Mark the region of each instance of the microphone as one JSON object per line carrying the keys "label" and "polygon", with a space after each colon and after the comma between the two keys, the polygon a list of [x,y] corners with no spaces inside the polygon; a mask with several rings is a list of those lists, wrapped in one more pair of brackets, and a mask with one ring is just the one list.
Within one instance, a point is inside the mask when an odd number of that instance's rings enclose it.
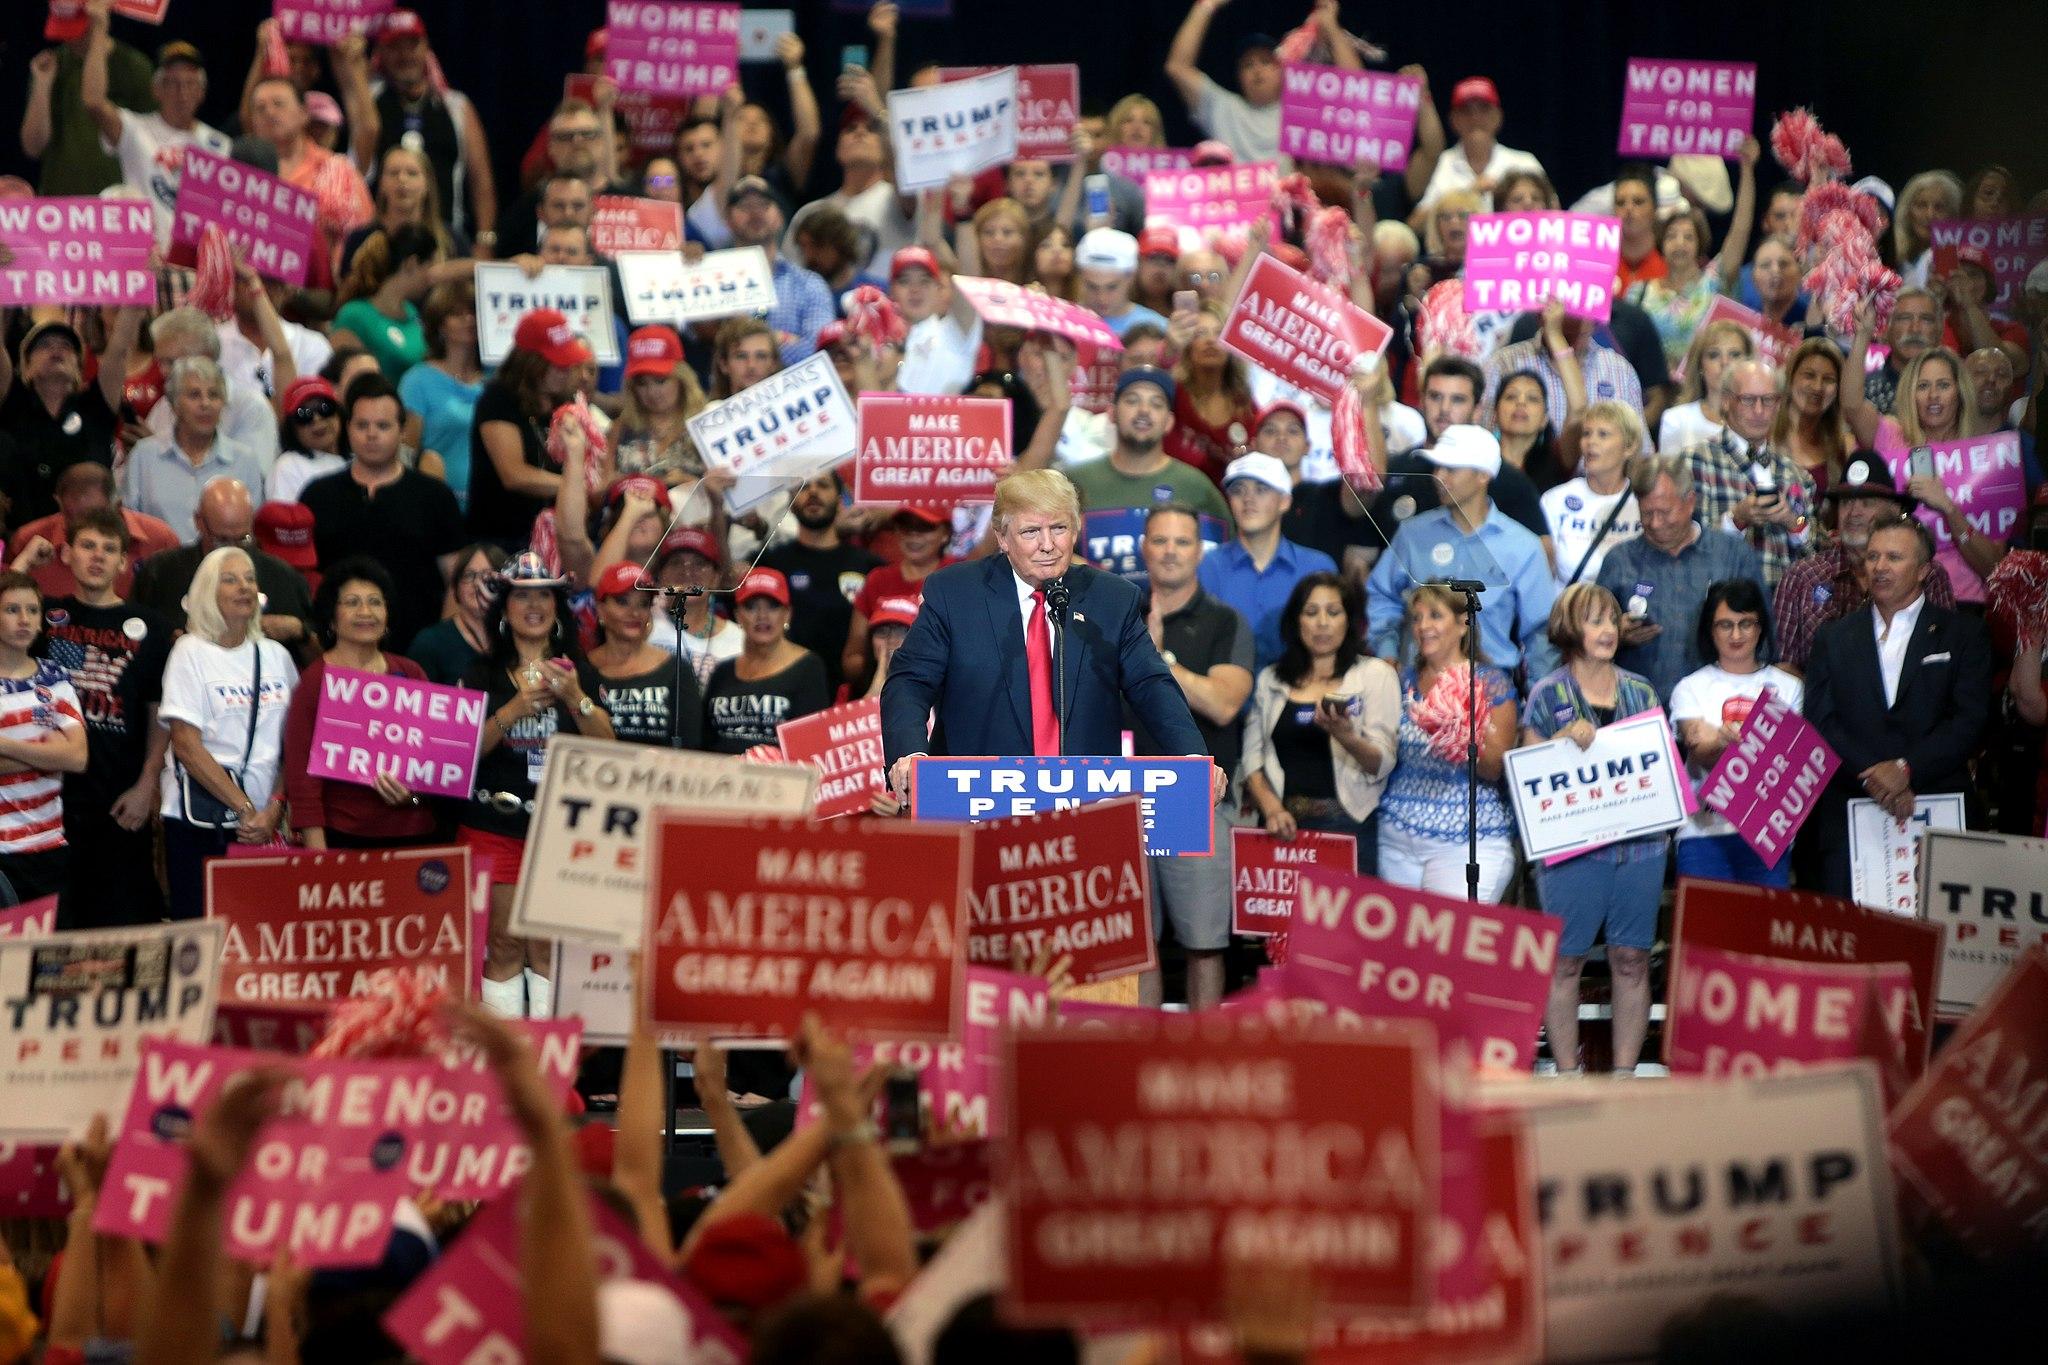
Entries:
{"label": "microphone", "polygon": [[1070,590],[1064,575],[1045,583],[1043,590],[1049,619],[1062,625],[1066,623],[1069,606]]}
{"label": "microphone", "polygon": [[634,590],[668,598],[684,598],[707,595],[709,590],[697,587],[677,586],[663,586],[651,584],[638,584]]}
{"label": "microphone", "polygon": [[1428,586],[1442,587],[1454,593],[1467,594],[1479,594],[1487,590],[1488,585],[1481,580],[1461,579],[1434,579],[1428,581]]}

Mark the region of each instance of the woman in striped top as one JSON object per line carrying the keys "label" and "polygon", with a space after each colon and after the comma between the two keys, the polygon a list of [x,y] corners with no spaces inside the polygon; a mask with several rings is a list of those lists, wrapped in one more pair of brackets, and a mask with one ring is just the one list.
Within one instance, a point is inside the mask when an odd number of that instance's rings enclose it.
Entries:
{"label": "woman in striped top", "polygon": [[68,853],[63,830],[62,773],[83,771],[87,762],[87,743],[80,703],[64,669],[33,655],[43,636],[43,599],[33,579],[21,572],[0,573],[0,874],[4,874],[8,904],[62,892],[68,875]]}

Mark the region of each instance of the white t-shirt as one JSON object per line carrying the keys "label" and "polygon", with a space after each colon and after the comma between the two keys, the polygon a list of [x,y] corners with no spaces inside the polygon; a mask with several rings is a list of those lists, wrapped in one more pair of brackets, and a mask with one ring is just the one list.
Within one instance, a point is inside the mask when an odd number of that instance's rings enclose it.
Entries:
{"label": "white t-shirt", "polygon": [[109,145],[104,137],[99,140],[103,151],[117,157],[124,183],[141,190],[155,209],[158,247],[168,247],[173,229],[173,216],[186,148],[196,143],[214,154],[227,156],[232,142],[225,134],[197,120],[191,129],[174,129],[157,113],[139,114],[126,109],[117,109],[123,126],[118,145]]}
{"label": "white t-shirt", "polygon": [[1202,79],[1201,97],[1190,112],[1194,122],[1209,135],[1231,147],[1240,162],[1272,161],[1279,158],[1280,105],[1278,101],[1263,107],[1255,107],[1238,94],[1224,89],[1205,75]]}
{"label": "white t-shirt", "polygon": [[[216,329],[221,341],[220,364],[232,388],[238,386],[251,388],[269,397],[277,396],[273,358],[268,350],[259,348],[244,335],[233,319],[218,323]],[[332,357],[333,346],[321,333],[288,320],[281,320],[298,376],[317,375]]]}
{"label": "white t-shirt", "polygon": [[280,454],[266,482],[266,502],[296,502],[305,486],[316,479],[346,469],[348,460],[337,454],[292,451]]}
{"label": "white t-shirt", "polygon": [[[983,324],[977,315],[969,328],[963,330],[950,312],[943,312],[921,320],[909,329],[896,382],[897,391],[907,394],[956,395],[963,392],[974,375],[974,367],[983,339]],[[1030,433],[1014,433],[1024,441],[1030,440]]]}
{"label": "white t-shirt", "polygon": [[[1759,694],[1768,687],[1796,712],[1804,700],[1802,680],[1770,664],[1750,674],[1733,674],[1711,664],[1686,676],[1674,687],[1669,714],[1675,729],[1688,719],[1740,729]],[[1713,837],[1737,833],[1733,825],[1720,814],[1703,806],[1678,830],[1679,839]],[[1688,769],[1697,792],[1710,769],[1688,761]]]}
{"label": "white t-shirt", "polygon": [[[1594,543],[1594,539],[1610,513],[1629,492],[1626,485],[1621,492],[1605,495],[1595,494],[1582,476],[1547,490],[1539,498],[1555,548],[1555,575],[1561,588]],[[1616,545],[1639,536],[1641,529],[1640,506],[1631,496],[1579,575],[1579,582],[1595,583],[1606,554]]]}
{"label": "white t-shirt", "polygon": [[1668,408],[1662,416],[1657,437],[1657,449],[1663,453],[1673,453],[1710,439],[1718,433],[1722,425],[1704,414],[1702,401],[1695,401]]}
{"label": "white t-shirt", "polygon": [[[187,632],[171,648],[164,672],[160,717],[163,722],[184,721],[199,730],[206,752],[232,774],[241,768],[245,745],[251,756],[240,781],[243,792],[261,808],[278,789],[282,742],[286,716],[298,672],[284,645],[267,639],[261,640],[261,696],[253,745],[249,745],[249,711],[257,642],[249,639],[231,650]],[[178,763],[166,762],[160,785],[165,818],[184,818]]]}
{"label": "white t-shirt", "polygon": [[[1427,210],[1443,195],[1454,190],[1472,189],[1482,177],[1496,184],[1511,171],[1528,170],[1540,174],[1544,173],[1541,163],[1533,154],[1496,143],[1493,147],[1483,174],[1474,172],[1459,143],[1454,141],[1441,153],[1418,206]],[[1482,210],[1491,210],[1491,197],[1482,194]]]}
{"label": "white t-shirt", "polygon": [[[1301,463],[1301,479],[1309,483],[1330,482],[1341,477],[1333,451],[1331,410],[1325,403],[1258,366],[1244,367],[1252,397],[1261,411],[1275,402],[1292,401],[1306,412],[1305,429],[1309,448]],[[1418,411],[1397,401],[1380,406],[1382,431],[1389,457],[1419,448],[1427,439],[1426,421]]]}
{"label": "white t-shirt", "polygon": [[[745,633],[735,622],[714,617],[716,624],[708,639],[687,633],[681,640],[682,650],[694,671],[701,692],[718,663],[738,656],[742,651]],[[671,653],[678,651],[678,637],[672,618],[664,612],[656,612],[649,635],[650,643]]]}

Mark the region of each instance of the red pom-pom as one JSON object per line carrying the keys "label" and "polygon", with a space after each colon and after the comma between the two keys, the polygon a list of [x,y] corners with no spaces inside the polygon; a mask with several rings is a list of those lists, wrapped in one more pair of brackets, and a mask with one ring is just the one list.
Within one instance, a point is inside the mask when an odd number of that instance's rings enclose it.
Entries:
{"label": "red pom-pom", "polygon": [[370,995],[342,1002],[330,1011],[326,1031],[308,1055],[318,1058],[359,1060],[409,1058],[435,1054],[448,1043],[448,1033],[440,1011],[448,996],[438,984],[431,984],[418,972],[395,969],[376,980]]}
{"label": "red pom-pom", "polygon": [[1381,360],[1377,353],[1360,353],[1351,363],[1349,380],[1339,390],[1332,405],[1332,448],[1341,478],[1355,488],[1377,491],[1383,484],[1380,470],[1373,460],[1358,385],[1377,372]]}
{"label": "red pom-pom", "polygon": [[209,223],[203,228],[196,252],[196,276],[194,285],[186,301],[216,321],[225,321],[234,315],[235,264],[231,247],[224,231],[217,224]]}
{"label": "red pom-pom", "polygon": [[1848,151],[1840,139],[1826,133],[1809,110],[1799,107],[1781,114],[1773,125],[1769,140],[1774,156],[1793,178],[1812,184],[1834,177],[1846,177],[1851,167]]}
{"label": "red pom-pom", "polygon": [[2029,550],[2012,550],[2007,553],[1986,580],[1988,612],[1992,619],[2009,629],[2022,648],[2038,650],[2048,643],[2048,554]]}
{"label": "red pom-pom", "polygon": [[363,179],[345,155],[334,154],[326,157],[317,165],[311,190],[316,203],[319,226],[333,237],[341,238],[372,219],[375,209]]}
{"label": "red pom-pom", "polygon": [[265,78],[289,77],[290,73],[290,61],[287,48],[279,24],[271,23],[262,26],[262,62]]}
{"label": "red pom-pom", "polygon": [[1463,762],[1469,742],[1475,734],[1483,734],[1493,703],[1487,689],[1481,685],[1474,694],[1469,664],[1460,662],[1440,672],[1427,695],[1409,704],[1409,714],[1428,738],[1431,752],[1446,762]]}
{"label": "red pom-pom", "polygon": [[1416,327],[1424,357],[1449,354],[1476,360],[1482,357],[1483,348],[1464,303],[1464,288],[1462,280],[1450,279],[1435,284],[1425,293]]}
{"label": "red pom-pom", "polygon": [[1803,200],[1796,247],[1802,254],[1823,238],[1826,222],[1831,216],[1842,215],[1852,218],[1861,225],[1866,235],[1874,241],[1881,230],[1880,207],[1874,197],[1830,179],[1810,187]]}
{"label": "red pom-pom", "polygon": [[1353,223],[1350,214],[1342,207],[1330,206],[1316,211],[1304,236],[1304,244],[1310,263],[1310,273],[1313,278],[1335,289],[1348,290],[1355,273],[1351,252]]}
{"label": "red pom-pom", "polygon": [[1291,230],[1321,208],[1321,203],[1306,175],[1299,172],[1278,179],[1271,193],[1271,204],[1280,221],[1283,231]]}
{"label": "red pom-pom", "polygon": [[901,312],[886,293],[872,285],[862,285],[854,290],[848,304],[845,321],[849,332],[867,340],[874,351],[878,352],[885,346],[902,344],[907,336],[907,324]]}

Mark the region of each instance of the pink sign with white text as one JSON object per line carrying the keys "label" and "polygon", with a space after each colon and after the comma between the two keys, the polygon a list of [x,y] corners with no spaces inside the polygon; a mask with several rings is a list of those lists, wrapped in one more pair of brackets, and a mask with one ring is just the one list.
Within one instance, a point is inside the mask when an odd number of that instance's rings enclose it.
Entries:
{"label": "pink sign with white text", "polygon": [[1867,964],[1805,962],[1695,947],[1673,974],[1665,1036],[1665,1059],[1673,1075],[1756,1076],[1865,1057],[1875,1060],[1891,1085],[1903,1081],[1902,1028],[1913,990],[1910,968],[1899,962]]}
{"label": "pink sign with white text", "polygon": [[1107,173],[1118,174],[1142,184],[1146,176],[1155,172],[1170,172],[1184,169],[1192,164],[1192,150],[1185,148],[1164,148],[1121,146],[1106,149],[1101,153],[1100,168]]}
{"label": "pink sign with white text", "polygon": [[1675,155],[1704,155],[1736,160],[1755,123],[1756,66],[1752,63],[1630,58],[1627,64],[1618,149],[1623,156],[1661,161]]}
{"label": "pink sign with white text", "polygon": [[1276,222],[1270,197],[1279,177],[1276,162],[1249,162],[1148,173],[1144,178],[1146,226],[1170,226],[1179,230],[1184,250],[1210,242],[1214,236],[1243,236],[1255,221]]}
{"label": "pink sign with white text", "polygon": [[1473,215],[1469,221],[1464,278],[1467,311],[1534,311],[1556,297],[1568,315],[1604,322],[1610,315],[1620,248],[1621,227],[1618,218],[1553,211]]}
{"label": "pink sign with white text", "polygon": [[0,910],[0,938],[40,936],[55,933],[55,921],[58,898],[53,894]]}
{"label": "pink sign with white text", "polygon": [[[1933,472],[1956,507],[1962,511],[1973,532],[1998,545],[2008,542],[2024,515],[2028,497],[2019,434],[2010,430],[1925,446],[1933,462]],[[1958,601],[1982,602],[1985,595],[1983,580],[1969,566],[1956,545],[1944,517],[1923,505],[1916,514],[1936,539],[1937,559],[1948,572]],[[1913,452],[1899,441],[1895,423],[1881,425],[1876,448],[1885,458],[1895,484],[1903,489],[1910,477]]]}
{"label": "pink sign with white text", "polygon": [[621,90],[684,97],[716,94],[737,83],[741,21],[739,4],[676,3],[671,0],[609,0],[604,69]]}
{"label": "pink sign with white text", "polygon": [[324,669],[308,764],[309,775],[371,787],[380,773],[391,776],[414,793],[465,799],[471,796],[481,734],[488,708],[485,693],[389,674],[374,674],[331,666]]}
{"label": "pink sign with white text", "polygon": [[1727,747],[1699,790],[1701,803],[1725,816],[1768,867],[1777,868],[1841,762],[1824,737],[1771,689],[1765,688],[1750,711],[1735,743]]}
{"label": "pink sign with white text", "polygon": [[1280,114],[1280,152],[1293,160],[1351,168],[1368,161],[1384,171],[1405,171],[1425,90],[1421,77],[1386,72],[1290,62],[1284,66]]}
{"label": "pink sign with white text", "polygon": [[293,285],[305,284],[315,244],[319,219],[316,197],[270,174],[194,145],[186,149],[173,218],[173,248],[184,248],[188,262],[206,224],[217,224],[260,276]]}
{"label": "pink sign with white text", "polygon": [[12,307],[39,304],[82,304],[152,307],[156,301],[157,278],[150,258],[155,244],[155,210],[147,200],[62,197],[0,201],[0,243],[12,256],[0,269],[0,306]]}
{"label": "pink sign with white text", "polygon": [[272,11],[284,41],[330,47],[351,34],[372,34],[381,27],[386,15],[394,8],[395,0],[273,0]]}
{"label": "pink sign with white text", "polygon": [[1094,349],[1120,351],[1124,348],[1117,334],[1096,314],[1075,303],[1033,291],[1003,280],[955,275],[952,285],[967,298],[984,323],[1052,333],[1073,340],[1092,358]]}
{"label": "pink sign with white text", "polygon": [[1933,252],[1932,275],[1945,278],[1954,267],[1958,249],[1965,246],[1979,248],[1989,257],[1994,278],[1994,296],[1985,303],[1989,312],[2008,318],[2017,311],[2027,274],[2048,255],[2048,214],[1981,219],[1939,220],[1929,226]]}

